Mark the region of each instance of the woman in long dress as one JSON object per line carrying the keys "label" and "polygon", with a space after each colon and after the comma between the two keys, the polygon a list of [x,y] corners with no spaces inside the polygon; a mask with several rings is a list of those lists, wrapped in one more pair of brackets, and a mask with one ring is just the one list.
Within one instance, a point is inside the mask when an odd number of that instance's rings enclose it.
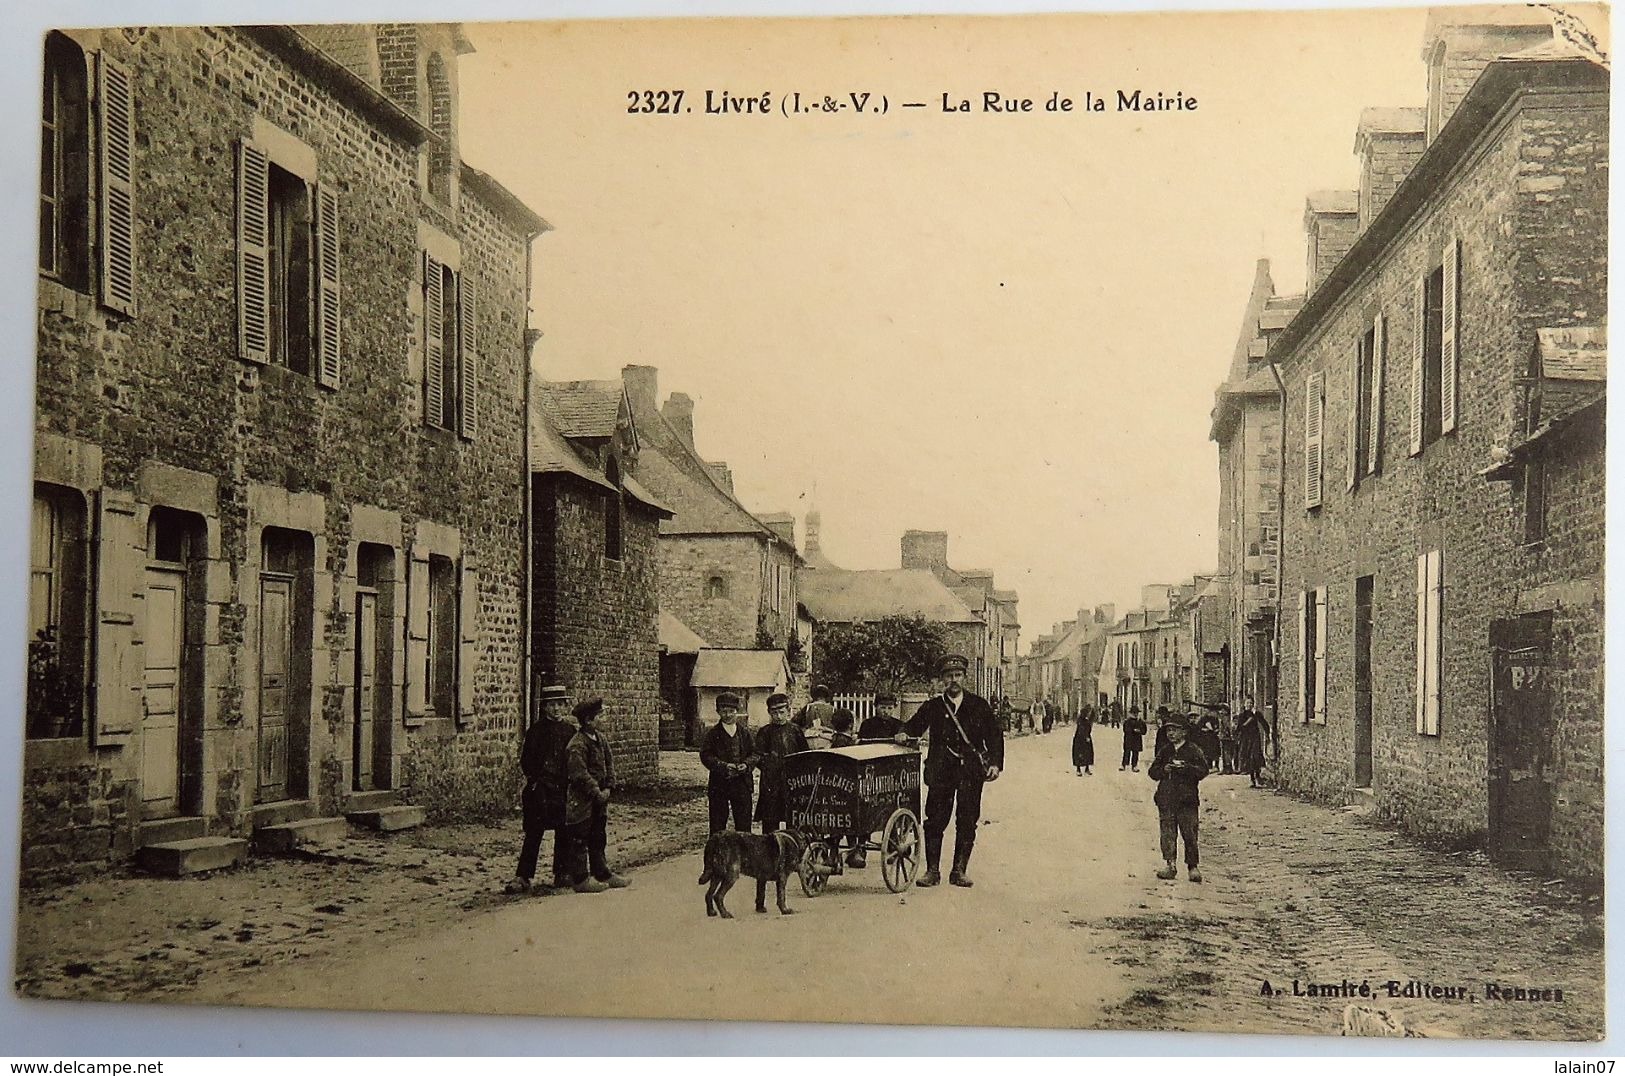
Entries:
{"label": "woman in long dress", "polygon": [[1086,707],[1077,719],[1072,746],[1072,760],[1078,775],[1089,775],[1094,762],[1094,747],[1092,739],[1092,728],[1094,721],[1094,714],[1091,707]]}
{"label": "woman in long dress", "polygon": [[1264,743],[1268,723],[1253,707],[1250,698],[1241,713],[1237,715],[1235,722],[1237,769],[1249,775],[1251,787],[1260,787],[1259,776],[1265,765]]}

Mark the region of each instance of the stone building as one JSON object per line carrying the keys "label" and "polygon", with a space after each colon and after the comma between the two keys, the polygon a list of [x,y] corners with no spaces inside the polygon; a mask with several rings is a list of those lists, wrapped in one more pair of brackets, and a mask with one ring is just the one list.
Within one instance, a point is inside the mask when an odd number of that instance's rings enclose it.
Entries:
{"label": "stone building", "polygon": [[1018,600],[1014,591],[1001,591],[996,587],[993,572],[986,570],[957,570],[948,565],[948,534],[941,531],[908,530],[901,539],[901,565],[904,570],[927,570],[954,592],[983,625],[982,631],[968,639],[968,647],[962,652],[971,665],[966,688],[991,699],[1005,693],[1004,677],[1008,662],[1005,656],[1012,646],[1005,627],[1006,616],[1014,623]]}
{"label": "stone building", "polygon": [[1302,302],[1302,296],[1277,296],[1268,259],[1259,259],[1226,381],[1217,390],[1209,436],[1218,446],[1219,498],[1218,531],[1218,576],[1224,583],[1222,621],[1208,637],[1217,645],[1224,695],[1236,712],[1247,696],[1264,706],[1273,705],[1275,625],[1278,600],[1281,441],[1280,390],[1267,358],[1271,341],[1278,337]]}
{"label": "stone building", "polygon": [[[1269,350],[1286,384],[1280,705],[1281,783],[1332,802],[1367,799],[1381,816],[1436,839],[1486,845],[1510,861],[1582,875],[1599,874],[1602,860],[1601,511],[1600,401],[1602,361],[1573,342],[1599,340],[1605,320],[1609,73],[1588,51],[1556,36],[1540,10],[1462,8],[1431,13],[1425,46],[1429,91],[1423,122],[1425,147],[1401,176],[1383,171],[1411,161],[1405,153],[1379,157],[1375,139],[1362,139],[1361,231]],[[1553,417],[1529,402],[1554,389],[1563,402]],[[1558,523],[1551,507],[1560,499],[1574,511]]]}
{"label": "stone building", "polygon": [[1034,647],[1033,658],[1037,668],[1038,697],[1071,715],[1080,712],[1085,705],[1099,705],[1098,677],[1110,633],[1115,623],[1115,606],[1106,604],[1079,610],[1076,618],[1058,625]]}
{"label": "stone building", "polygon": [[25,873],[65,871],[184,839],[207,839],[228,862],[249,832],[388,802],[396,792],[446,813],[495,811],[513,801],[512,758],[525,691],[525,384],[530,244],[548,225],[490,178],[457,157],[457,60],[469,47],[456,25],[290,28],[142,28],[50,34],[45,44],[44,173],[40,199],[36,452],[23,840]]}
{"label": "stone building", "polygon": [[[943,627],[949,652],[969,654],[985,636],[985,622],[933,573],[922,569],[891,569],[852,571],[825,568],[807,572],[803,578],[803,602],[818,627],[834,624],[872,623],[888,616],[917,616]],[[813,678],[823,683],[829,678],[820,672],[816,646],[813,652]],[[856,690],[859,686],[830,681],[829,686],[836,691]],[[908,690],[927,689],[933,685],[924,683],[909,685]]]}
{"label": "stone building", "polygon": [[536,383],[533,392],[531,439],[532,479],[532,654],[539,681],[556,676],[578,699],[598,694],[606,701],[599,724],[614,749],[618,777],[633,781],[654,777],[658,758],[660,691],[659,573],[658,524],[673,514],[637,481],[641,444],[623,383],[617,380]]}

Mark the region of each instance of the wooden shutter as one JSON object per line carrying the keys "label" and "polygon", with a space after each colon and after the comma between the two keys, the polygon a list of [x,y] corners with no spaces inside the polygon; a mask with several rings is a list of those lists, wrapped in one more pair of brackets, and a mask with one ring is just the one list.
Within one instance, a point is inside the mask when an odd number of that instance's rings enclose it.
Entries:
{"label": "wooden shutter", "polygon": [[425,251],[424,258],[425,373],[424,378],[425,391],[424,402],[426,424],[435,427],[443,426],[444,402],[444,343],[442,333],[444,317],[443,273],[441,262]]}
{"label": "wooden shutter", "polygon": [[133,197],[134,116],[133,83],[127,67],[99,52],[97,65],[100,250],[101,303],[108,308],[133,317],[136,309],[134,287],[134,220]]}
{"label": "wooden shutter", "polygon": [[341,384],[339,209],[337,192],[326,186],[317,186],[315,229],[318,266],[317,343],[317,382],[324,387],[337,389]]}
{"label": "wooden shutter", "polygon": [[1326,723],[1327,707],[1327,593],[1325,586],[1314,590],[1316,636],[1314,656],[1315,668],[1315,708],[1314,719],[1321,724]]}
{"label": "wooden shutter", "polygon": [[1426,297],[1426,275],[1417,280],[1414,291],[1414,303],[1413,348],[1410,393],[1411,401],[1410,455],[1415,456],[1422,452],[1425,425],[1423,411],[1424,400],[1425,340],[1427,318]]}
{"label": "wooden shutter", "polygon": [[1428,573],[1429,555],[1423,552],[1417,559],[1416,610],[1415,726],[1418,734],[1426,732],[1427,699],[1430,692],[1427,677],[1429,662],[1429,616]]}
{"label": "wooden shutter", "polygon": [[1444,250],[1442,270],[1443,279],[1441,367],[1441,432],[1448,434],[1457,428],[1458,384],[1458,290],[1459,248],[1458,242],[1453,236]]}
{"label": "wooden shutter", "polygon": [[1308,722],[1311,717],[1309,705],[1309,677],[1312,671],[1310,665],[1309,636],[1313,621],[1312,591],[1300,591],[1299,614],[1298,618],[1299,630],[1298,649],[1299,707],[1301,721]]}
{"label": "wooden shutter", "polygon": [[458,578],[459,598],[457,670],[457,719],[460,724],[471,720],[475,713],[475,686],[479,654],[478,639],[479,581],[477,572],[470,558],[464,556]]}
{"label": "wooden shutter", "polygon": [[126,494],[104,490],[100,497],[97,542],[97,611],[95,643],[94,745],[100,748],[127,744],[141,716],[145,661],[141,633],[144,592],[144,534],[138,525],[136,500]]}
{"label": "wooden shutter", "polygon": [[1363,398],[1361,376],[1364,341],[1364,336],[1357,338],[1353,351],[1350,372],[1350,389],[1347,422],[1346,450],[1347,460],[1346,489],[1351,492],[1355,489],[1361,472],[1360,450],[1360,410]]}
{"label": "wooden shutter", "polygon": [[1438,735],[1442,694],[1441,670],[1442,658],[1442,551],[1435,550],[1425,556],[1426,571],[1425,577],[1427,634],[1427,650],[1424,670],[1427,690],[1425,694],[1422,731],[1429,735]]}
{"label": "wooden shutter", "polygon": [[1367,415],[1367,433],[1368,452],[1366,462],[1366,474],[1378,473],[1382,442],[1386,340],[1385,314],[1379,312],[1373,323],[1373,344],[1371,360],[1371,383],[1369,387],[1369,403]]}
{"label": "wooden shutter", "polygon": [[471,266],[465,264],[459,275],[459,346],[458,365],[460,390],[459,403],[459,435],[470,440],[475,439],[477,428],[477,391],[478,369],[477,332],[477,289]]}
{"label": "wooden shutter", "polygon": [[237,165],[238,328],[239,357],[262,364],[270,361],[269,199],[269,161],[265,152],[255,144],[246,140],[239,143]]}
{"label": "wooden shutter", "polygon": [[1308,374],[1306,386],[1305,437],[1305,477],[1304,504],[1306,509],[1318,507],[1322,504],[1324,421],[1324,373],[1318,371]]}
{"label": "wooden shutter", "polygon": [[408,717],[420,719],[428,712],[426,673],[428,657],[430,607],[429,562],[427,552],[421,554],[414,550],[409,561],[407,586],[406,643],[406,711]]}

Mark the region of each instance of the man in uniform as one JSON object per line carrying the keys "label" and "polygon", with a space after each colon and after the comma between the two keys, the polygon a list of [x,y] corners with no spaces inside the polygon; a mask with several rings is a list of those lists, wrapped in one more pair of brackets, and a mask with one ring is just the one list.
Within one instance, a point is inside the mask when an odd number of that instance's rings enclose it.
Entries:
{"label": "man in uniform", "polygon": [[896,695],[889,692],[880,692],[875,695],[873,714],[864,721],[859,730],[858,737],[860,741],[892,741],[903,728],[903,723],[896,717],[898,702]]}
{"label": "man in uniform", "polygon": [[567,750],[567,792],[565,808],[565,821],[570,842],[569,879],[577,892],[601,892],[609,888],[626,887],[628,881],[612,871],[607,864],[607,806],[615,784],[613,761],[608,741],[595,726],[603,707],[603,699],[594,697],[576,706],[573,711],[580,729],[569,742]]}
{"label": "man in uniform", "polygon": [[787,819],[786,789],[783,760],[790,754],[808,750],[808,743],[802,731],[790,722],[789,697],[782,693],[773,693],[767,699],[770,723],[757,733],[755,745],[760,775],[756,819],[762,823],[762,832],[771,833],[779,829]]}
{"label": "man in uniform", "polygon": [[[562,884],[565,854],[564,812],[566,784],[566,748],[575,731],[568,719],[569,699],[567,689],[558,683],[543,686],[540,696],[542,711],[526,731],[521,752],[521,767],[525,780],[522,796],[524,838],[515,877],[504,887],[507,893],[546,892]],[[550,829],[555,835],[551,873],[552,885],[532,883],[545,832]]]}
{"label": "man in uniform", "polygon": [[969,888],[968,863],[974,845],[984,783],[998,778],[1004,759],[1004,739],[988,701],[964,690],[963,683],[968,667],[967,658],[950,654],[940,663],[940,675],[944,683],[943,693],[928,699],[905,725],[898,738],[928,734],[930,743],[924,774],[928,792],[925,808],[925,837],[927,868],[915,884],[932,887],[940,882],[939,867],[943,838],[951,816],[955,816],[954,858],[949,880],[952,885]]}

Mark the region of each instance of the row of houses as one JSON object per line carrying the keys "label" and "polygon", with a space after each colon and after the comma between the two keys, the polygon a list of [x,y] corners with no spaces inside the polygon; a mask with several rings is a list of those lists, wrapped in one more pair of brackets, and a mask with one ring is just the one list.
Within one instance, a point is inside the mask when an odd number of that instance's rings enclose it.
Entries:
{"label": "row of houses", "polygon": [[1235,351],[1217,395],[1210,432],[1219,449],[1218,631],[1226,702],[1257,697],[1278,719],[1281,785],[1333,803],[1368,802],[1379,815],[1431,839],[1485,846],[1509,863],[1591,877],[1602,871],[1603,588],[1608,68],[1586,31],[1561,13],[1510,7],[1435,10],[1422,43],[1428,90],[1425,108],[1367,108],[1355,132],[1359,189],[1315,192],[1306,199],[1307,292],[1277,296],[1268,262],[1258,263]]}

